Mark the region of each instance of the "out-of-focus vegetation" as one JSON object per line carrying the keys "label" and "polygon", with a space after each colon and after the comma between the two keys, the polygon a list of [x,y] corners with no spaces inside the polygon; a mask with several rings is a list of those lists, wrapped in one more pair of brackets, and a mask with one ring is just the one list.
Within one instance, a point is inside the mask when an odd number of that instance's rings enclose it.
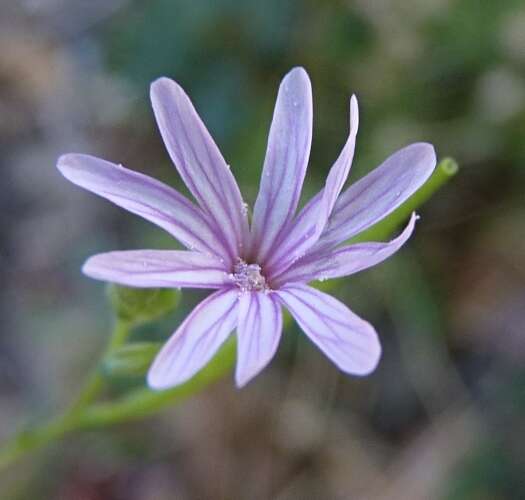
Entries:
{"label": "out-of-focus vegetation", "polygon": [[[318,190],[347,135],[349,96],[355,91],[360,101],[361,125],[351,180],[360,177],[401,146],[421,140],[435,143],[439,155],[456,157],[461,166],[460,175],[421,210],[421,219],[411,243],[385,265],[338,282],[334,294],[376,325],[385,349],[377,373],[362,380],[341,375],[292,325],[287,331],[276,361],[246,389],[238,392],[229,378],[157,418],[76,436],[0,474],[0,499],[109,499],[271,499],[525,499],[525,232],[525,6],[522,1],[480,2],[469,0],[392,1],[212,1],[40,0],[6,1],[0,4],[0,164],[2,173],[0,203],[0,442],[24,421],[44,418],[67,405],[104,344],[110,321],[103,286],[80,275],[81,263],[91,254],[112,249],[173,247],[173,240],[154,227],[65,182],[53,166],[61,152],[76,151],[99,155],[159,178],[184,190],[163,148],[148,103],[149,81],[165,74],[184,85],[229,162],[248,202],[254,200],[278,83],[291,66],[304,65],[314,86],[314,143],[304,198]],[[159,322],[135,330],[136,340],[162,342],[203,294],[184,292],[177,312]],[[108,396],[120,393],[127,382],[114,378]]]}

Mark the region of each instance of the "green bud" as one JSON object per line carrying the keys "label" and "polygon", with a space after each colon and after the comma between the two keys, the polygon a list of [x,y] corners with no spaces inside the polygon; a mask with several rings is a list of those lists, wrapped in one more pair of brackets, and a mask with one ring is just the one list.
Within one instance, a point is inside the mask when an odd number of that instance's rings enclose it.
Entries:
{"label": "green bud", "polygon": [[139,376],[145,374],[162,345],[161,343],[153,342],[134,342],[123,346],[111,352],[102,362],[102,371],[106,374],[110,376],[126,377],[127,376]]}
{"label": "green bud", "polygon": [[438,167],[439,168],[446,174],[450,176],[455,175],[457,172],[459,168],[458,163],[454,159],[449,157],[445,157],[439,162]]}
{"label": "green bud", "polygon": [[180,290],[164,288],[150,288],[146,289],[125,287],[117,285],[111,284],[107,290],[109,300],[118,318],[136,325],[153,321],[162,317],[175,309],[180,299],[181,294]]}

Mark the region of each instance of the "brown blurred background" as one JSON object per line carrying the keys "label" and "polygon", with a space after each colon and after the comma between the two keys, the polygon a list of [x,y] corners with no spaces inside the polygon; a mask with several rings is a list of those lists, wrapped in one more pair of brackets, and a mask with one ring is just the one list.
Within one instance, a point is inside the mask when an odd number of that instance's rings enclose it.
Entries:
{"label": "brown blurred background", "polygon": [[[230,376],[178,407],[141,422],[71,436],[0,474],[0,498],[77,500],[266,499],[504,500],[525,499],[525,4],[521,0],[304,1],[162,0],[0,0],[0,443],[25,421],[38,421],[56,413],[70,401],[104,345],[111,320],[102,285],[80,275],[81,263],[91,254],[112,249],[171,248],[174,243],[160,230],[67,183],[54,168],[58,155],[73,151],[98,155],[182,187],[156,131],[148,97],[150,80],[165,74],[185,86],[230,164],[248,202],[254,202],[275,95],[280,79],[293,65],[304,65],[314,86],[314,143],[304,196],[317,191],[346,137],[348,98],[353,91],[360,99],[361,126],[351,179],[360,177],[401,146],[422,140],[434,143],[439,155],[456,157],[462,171],[420,211],[422,219],[409,245],[385,265],[339,282],[334,294],[375,325],[385,347],[382,361],[374,375],[360,380],[342,375],[293,327],[288,329],[275,362],[245,390],[236,391]],[[149,339],[165,339],[201,294],[189,292],[173,316],[139,333]]]}

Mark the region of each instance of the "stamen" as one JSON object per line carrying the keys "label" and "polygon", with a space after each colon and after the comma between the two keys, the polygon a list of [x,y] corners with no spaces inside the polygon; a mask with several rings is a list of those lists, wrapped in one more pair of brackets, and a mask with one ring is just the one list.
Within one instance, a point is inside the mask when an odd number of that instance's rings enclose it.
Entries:
{"label": "stamen", "polygon": [[257,264],[248,264],[240,258],[235,265],[231,278],[240,289],[242,292],[251,291],[264,291],[269,289],[267,285],[264,277],[261,273],[261,267]]}

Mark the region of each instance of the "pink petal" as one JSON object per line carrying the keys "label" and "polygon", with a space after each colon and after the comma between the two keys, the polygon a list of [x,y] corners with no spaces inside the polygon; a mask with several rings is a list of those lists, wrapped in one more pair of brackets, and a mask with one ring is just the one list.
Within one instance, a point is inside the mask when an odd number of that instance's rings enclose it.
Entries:
{"label": "pink petal", "polygon": [[151,366],[147,377],[148,385],[153,389],[161,390],[178,385],[190,379],[208,363],[235,327],[237,323],[238,311],[238,289],[227,289],[216,292],[197,305],[186,319],[163,347]]}
{"label": "pink petal", "polygon": [[147,176],[101,159],[87,155],[75,154],[67,154],[59,158],[57,167],[66,178],[75,184],[102,197],[131,212],[141,216],[166,230],[188,248],[225,256],[226,250],[220,240],[214,233],[203,212],[175,190],[156,180]]}
{"label": "pink petal", "polygon": [[302,257],[311,246],[316,243],[323,231],[349,173],[355,150],[355,145],[359,122],[358,105],[355,95],[351,97],[350,114],[350,132],[347,141],[338,158],[330,170],[326,182],[324,190],[315,197],[305,206],[296,219],[291,222],[289,228],[281,241],[266,263],[265,268],[270,276],[283,272],[293,262]]}
{"label": "pink petal", "polygon": [[396,152],[386,160],[380,166],[351,186],[338,198],[332,214],[317,244],[313,247],[312,251],[336,246],[366,229],[385,217],[400,205],[416,191],[430,176],[436,164],[436,155],[432,145],[425,143],[415,143]]}
{"label": "pink petal", "polygon": [[291,220],[295,214],[301,191],[309,157],[312,133],[312,96],[311,85],[306,71],[302,68],[295,68],[285,76],[280,86],[270,131],[260,187],[254,209],[252,229],[254,261],[262,263],[271,251],[282,230]]}
{"label": "pink petal", "polygon": [[275,292],[293,316],[299,325],[308,336],[342,371],[356,375],[366,375],[372,372],[376,367],[380,357],[381,349],[377,334],[371,325],[357,316],[343,304],[329,295],[302,284],[291,284]]}
{"label": "pink petal", "polygon": [[185,183],[200,205],[214,222],[227,244],[233,258],[237,257],[240,253],[248,233],[246,210],[237,184],[218,148],[184,91],[177,83],[167,78],[160,78],[151,85],[151,100],[158,126],[169,154]]}
{"label": "pink petal", "polygon": [[281,275],[276,277],[271,283],[276,287],[292,282],[301,282],[305,283],[315,280],[321,280],[347,276],[376,265],[385,260],[399,250],[412,234],[417,216],[413,213],[407,226],[399,236],[389,242],[384,243],[376,242],[361,243],[348,245],[341,248],[322,250],[316,253],[309,254],[292,265]]}
{"label": "pink petal", "polygon": [[218,258],[195,252],[183,251],[143,250],[135,250],[133,251],[118,251],[99,254],[89,258],[83,267],[83,272],[93,278],[135,287],[180,287],[203,288],[217,288],[231,284],[224,264]]}
{"label": "pink petal", "polygon": [[274,356],[281,336],[282,326],[282,319],[281,306],[273,299],[271,294],[260,292],[248,292],[241,295],[239,301],[239,320],[237,330],[238,343],[237,348],[238,355],[235,378],[238,387],[244,386],[264,368]]}

